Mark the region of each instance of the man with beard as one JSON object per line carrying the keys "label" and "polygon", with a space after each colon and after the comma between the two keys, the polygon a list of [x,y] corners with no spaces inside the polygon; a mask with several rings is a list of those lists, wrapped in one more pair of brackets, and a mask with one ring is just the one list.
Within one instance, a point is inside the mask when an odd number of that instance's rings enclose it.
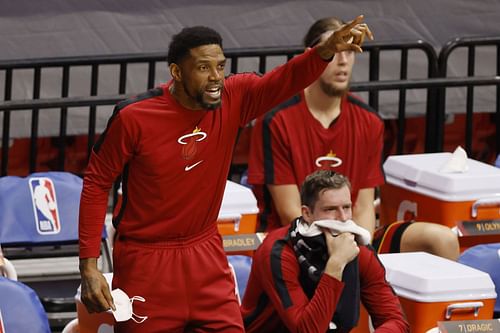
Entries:
{"label": "man with beard", "polygon": [[409,332],[409,327],[404,317],[399,300],[385,279],[385,270],[371,247],[364,246],[369,240],[369,232],[352,222],[352,205],[349,180],[344,176],[329,170],[319,170],[306,177],[300,192],[302,216],[294,219],[291,224],[272,231],[265,239],[254,255],[251,272],[241,307],[247,333],[312,332],[322,333],[329,332],[348,332],[358,325],[360,300],[369,313],[376,332],[398,333]]}
{"label": "man with beard", "polygon": [[243,325],[231,275],[216,224],[228,173],[234,144],[239,128],[307,86],[319,76],[336,53],[348,50],[359,52],[365,36],[372,38],[371,32],[360,16],[334,33],[311,50],[262,76],[248,73],[224,77],[226,60],[222,47],[222,39],[216,31],[206,27],[187,27],[171,39],[167,58],[172,78],[170,82],[131,99],[118,103],[105,131],[94,147],[85,175],[80,207],[79,235],[80,239],[80,269],[82,280],[81,298],[90,313],[116,309],[107,284],[97,266],[97,261],[109,190],[118,176],[122,177],[122,205],[112,221],[117,231],[113,252],[114,268],[112,287],[122,290],[133,302],[133,320],[119,321],[114,328],[117,332],[243,332]]}
{"label": "man with beard", "polygon": [[[348,92],[355,55],[353,51],[347,50],[336,55],[319,78],[300,93],[275,108],[257,120],[252,132],[249,161],[248,183],[252,184],[259,204],[259,229],[268,231],[289,223],[301,214],[299,186],[308,174],[318,169],[333,170],[347,175],[352,183],[353,220],[373,234],[375,227],[374,193],[376,187],[384,183],[382,164],[384,125],[378,114],[359,98]],[[385,251],[395,252],[406,251],[426,251],[455,261],[459,254],[458,238],[448,227],[437,224],[420,222],[408,223],[399,222],[377,231],[376,243]],[[343,24],[339,19],[331,17],[315,21],[303,40],[307,51],[328,37]]]}

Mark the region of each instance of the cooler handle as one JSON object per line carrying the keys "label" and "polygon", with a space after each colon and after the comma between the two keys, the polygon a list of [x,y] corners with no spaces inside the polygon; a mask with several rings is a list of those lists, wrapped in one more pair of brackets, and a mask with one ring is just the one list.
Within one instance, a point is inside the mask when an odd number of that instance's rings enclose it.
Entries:
{"label": "cooler handle", "polygon": [[478,208],[482,206],[495,206],[499,205],[500,207],[500,196],[496,196],[498,197],[489,197],[476,200],[472,205],[471,210],[471,214],[472,218],[476,218],[478,213]]}
{"label": "cooler handle", "polygon": [[474,302],[454,303],[447,306],[445,318],[448,320],[451,318],[452,314],[453,311],[461,309],[466,309],[470,308],[474,309],[474,317],[478,317],[479,309],[484,306],[483,302],[479,301],[478,302]]}
{"label": "cooler handle", "polygon": [[218,219],[221,221],[234,221],[234,231],[237,232],[239,231],[240,223],[241,217],[242,219],[242,214],[236,213],[235,214],[227,213],[228,214],[224,214],[220,215]]}

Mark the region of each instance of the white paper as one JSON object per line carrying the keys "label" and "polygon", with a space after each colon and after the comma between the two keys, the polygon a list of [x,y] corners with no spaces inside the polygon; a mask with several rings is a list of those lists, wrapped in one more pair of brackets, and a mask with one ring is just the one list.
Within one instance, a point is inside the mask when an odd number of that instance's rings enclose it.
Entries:
{"label": "white paper", "polygon": [[464,173],[469,170],[467,153],[462,147],[458,146],[452,154],[449,160],[444,163],[439,170],[439,172],[446,173]]}

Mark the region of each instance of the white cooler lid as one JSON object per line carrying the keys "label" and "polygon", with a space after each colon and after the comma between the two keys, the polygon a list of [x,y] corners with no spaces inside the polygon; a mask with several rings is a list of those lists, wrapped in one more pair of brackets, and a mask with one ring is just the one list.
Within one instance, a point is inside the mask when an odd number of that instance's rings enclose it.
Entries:
{"label": "white cooler lid", "polygon": [[470,201],[482,198],[500,197],[500,169],[488,164],[468,158],[467,163],[469,170],[463,173],[445,173],[439,172],[440,168],[451,158],[452,153],[445,152],[441,153],[413,154],[389,156],[383,166],[387,183],[393,185],[418,193],[445,201]]}
{"label": "white cooler lid", "polygon": [[386,278],[398,295],[419,302],[437,302],[490,299],[496,299],[495,286],[488,274],[466,265],[424,252],[407,252],[401,253],[380,254],[379,257],[386,270]]}
{"label": "white cooler lid", "polygon": [[258,213],[257,201],[251,189],[232,181],[227,180],[221,207],[218,218],[220,220],[228,220],[237,218],[245,214],[254,214]]}

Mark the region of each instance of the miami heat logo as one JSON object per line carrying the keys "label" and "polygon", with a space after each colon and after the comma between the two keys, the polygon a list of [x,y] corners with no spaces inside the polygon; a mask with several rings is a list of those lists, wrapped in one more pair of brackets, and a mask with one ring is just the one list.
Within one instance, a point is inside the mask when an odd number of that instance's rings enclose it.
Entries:
{"label": "miami heat logo", "polygon": [[182,136],[177,139],[179,144],[183,145],[182,150],[182,156],[184,160],[189,160],[193,158],[197,152],[197,142],[204,140],[207,136],[207,134],[197,127],[193,131],[193,132]]}
{"label": "miami heat logo", "polygon": [[318,157],[315,162],[316,166],[320,168],[332,168],[340,166],[342,164],[342,160],[339,158],[330,150],[330,152],[324,156]]}
{"label": "miami heat logo", "polygon": [[34,177],[29,179],[29,183],[36,226],[39,234],[56,234],[60,232],[61,227],[57,204],[56,194],[54,185],[51,179],[43,177]]}

